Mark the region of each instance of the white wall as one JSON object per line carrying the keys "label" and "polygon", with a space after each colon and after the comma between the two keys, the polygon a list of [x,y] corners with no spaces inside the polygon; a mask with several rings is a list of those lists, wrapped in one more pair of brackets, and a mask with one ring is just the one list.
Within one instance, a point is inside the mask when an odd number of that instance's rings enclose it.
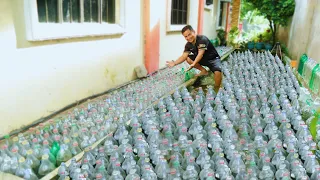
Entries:
{"label": "white wall", "polygon": [[48,115],[76,101],[95,94],[99,93],[135,78],[134,71],[135,66],[143,64],[142,19],[142,0],[130,0],[126,1],[126,13],[125,23],[127,33],[120,37],[90,37],[78,39],[58,40],[39,42],[28,42],[25,38],[23,16],[23,5],[21,0],[0,0],[0,45],[1,49],[0,58],[0,80],[1,84],[0,93],[0,113],[1,117],[0,136],[12,130],[28,124],[40,118]]}
{"label": "white wall", "polygon": [[[166,9],[167,5],[166,3],[159,3],[159,8],[158,12],[162,13],[161,14],[160,19],[160,57],[159,68],[166,67],[165,62],[169,60],[175,60],[181,55],[182,55],[186,41],[182,35],[181,30],[177,31],[167,31],[167,13]],[[199,2],[194,0],[190,0],[189,3],[189,15],[188,24],[189,24],[196,30],[197,30],[198,22],[198,10]],[[166,0],[167,2],[170,0]]]}
{"label": "white wall", "polygon": [[217,27],[216,23],[218,22],[217,16],[218,8],[218,0],[214,0],[212,5],[208,6],[204,10],[203,28],[203,34],[207,36],[209,39],[213,39],[216,38],[217,34],[216,31]]}

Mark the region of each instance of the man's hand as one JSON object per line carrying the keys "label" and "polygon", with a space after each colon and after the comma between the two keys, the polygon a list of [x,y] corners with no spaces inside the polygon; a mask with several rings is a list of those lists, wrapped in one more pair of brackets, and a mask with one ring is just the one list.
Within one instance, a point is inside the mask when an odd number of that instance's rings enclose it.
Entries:
{"label": "man's hand", "polygon": [[171,67],[175,66],[175,65],[174,61],[166,61],[167,66]]}
{"label": "man's hand", "polygon": [[186,71],[186,72],[192,69],[193,67],[194,69],[195,64],[193,62]]}

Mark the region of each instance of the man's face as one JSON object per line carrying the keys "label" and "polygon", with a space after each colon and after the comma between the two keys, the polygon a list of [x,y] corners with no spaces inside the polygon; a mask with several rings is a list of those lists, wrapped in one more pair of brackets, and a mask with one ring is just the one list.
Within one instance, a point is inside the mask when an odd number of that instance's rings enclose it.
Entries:
{"label": "man's face", "polygon": [[183,35],[188,42],[193,43],[194,42],[196,35],[195,37],[195,32],[188,29],[189,30],[186,30],[183,34]]}

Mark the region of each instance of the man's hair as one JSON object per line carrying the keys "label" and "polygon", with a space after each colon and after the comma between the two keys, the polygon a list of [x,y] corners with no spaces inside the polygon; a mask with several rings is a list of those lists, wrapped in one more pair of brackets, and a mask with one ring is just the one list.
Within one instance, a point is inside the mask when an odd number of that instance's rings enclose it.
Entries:
{"label": "man's hair", "polygon": [[186,25],[186,27],[185,25],[181,31],[182,35],[185,31],[189,30],[192,31],[194,31],[194,30],[191,25]]}

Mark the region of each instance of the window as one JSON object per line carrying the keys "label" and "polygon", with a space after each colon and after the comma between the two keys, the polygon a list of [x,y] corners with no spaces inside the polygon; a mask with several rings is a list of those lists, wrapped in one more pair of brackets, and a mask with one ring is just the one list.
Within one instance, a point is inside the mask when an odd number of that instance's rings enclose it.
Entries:
{"label": "window", "polygon": [[31,41],[36,41],[69,38],[75,37],[94,36],[124,34],[124,4],[125,0],[24,0],[27,39]]}
{"label": "window", "polygon": [[213,11],[213,0],[206,0],[205,3],[204,9],[207,10],[211,11],[212,9]]}
{"label": "window", "polygon": [[218,26],[223,26],[222,21],[223,23],[222,19],[223,21],[223,14],[224,6],[224,2],[220,2],[220,6],[218,7],[220,7],[219,12],[219,17]]}
{"label": "window", "polygon": [[[115,4],[115,0],[37,0],[37,4],[38,18],[40,23],[80,23],[84,22],[95,23],[104,23],[102,22],[113,24],[115,23],[115,8],[116,8]],[[80,10],[83,9],[83,12]]]}
{"label": "window", "polygon": [[206,5],[208,6],[213,4],[213,0],[206,0]]}
{"label": "window", "polygon": [[230,3],[230,0],[219,0],[217,10],[217,28],[224,28],[226,24],[227,12],[228,3]]}
{"label": "window", "polygon": [[172,0],[171,11],[171,24],[176,25],[183,25],[187,24],[188,6],[188,0]]}
{"label": "window", "polygon": [[167,24],[166,28],[168,32],[173,32],[178,31],[180,32],[183,27],[188,24],[194,22],[189,22],[189,18],[190,14],[189,12],[190,4],[189,5],[190,1],[188,0],[167,0],[167,19],[166,24]]}

